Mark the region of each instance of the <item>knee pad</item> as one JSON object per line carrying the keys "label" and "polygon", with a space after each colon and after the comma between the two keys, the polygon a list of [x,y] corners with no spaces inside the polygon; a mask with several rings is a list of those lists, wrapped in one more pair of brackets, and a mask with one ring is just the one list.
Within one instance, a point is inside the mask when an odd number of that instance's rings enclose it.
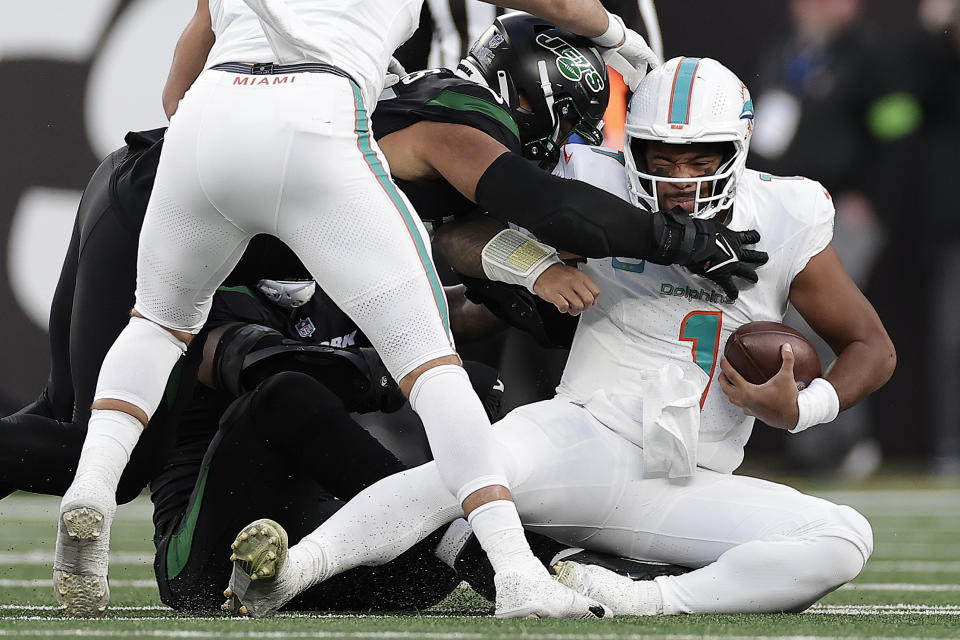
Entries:
{"label": "knee pad", "polygon": [[162,399],[170,373],[177,362],[186,353],[187,345],[170,332],[154,322],[133,316],[111,347],[104,359],[99,376],[94,399],[113,399],[127,402],[139,408],[151,419]]}

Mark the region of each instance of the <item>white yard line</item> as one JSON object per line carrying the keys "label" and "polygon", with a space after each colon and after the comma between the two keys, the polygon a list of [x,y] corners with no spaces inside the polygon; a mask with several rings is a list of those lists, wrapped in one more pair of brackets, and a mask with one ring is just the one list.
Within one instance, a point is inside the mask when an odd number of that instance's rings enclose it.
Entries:
{"label": "white yard line", "polygon": [[[283,639],[287,638],[304,639],[349,639],[376,638],[380,640],[484,640],[516,638],[516,633],[397,631],[386,630],[362,632],[306,631],[301,632],[256,630],[241,632],[186,630],[101,630],[77,628],[73,629],[13,630],[0,630],[0,636],[65,637],[111,637],[116,638],[139,637],[178,638]],[[765,636],[665,634],[620,634],[542,633],[522,632],[523,640],[849,640],[862,637],[857,635],[841,636],[790,635]],[[929,640],[926,638],[904,636],[874,637],[870,640]]]}
{"label": "white yard line", "polygon": [[[12,520],[28,522],[56,522],[61,500],[61,497],[32,495],[19,495],[0,501],[0,520]],[[129,503],[119,506],[113,522],[128,520],[150,521],[153,513],[153,505],[148,497],[142,496]]]}
{"label": "white yard line", "polygon": [[[52,578],[45,579],[26,579],[22,580],[12,579],[0,579],[0,587],[20,587],[24,588],[52,586]],[[120,579],[118,580],[110,579],[110,587],[152,588],[156,588],[156,580],[126,580]]]}
{"label": "white yard line", "polygon": [[936,592],[953,592],[960,591],[960,585],[954,584],[914,584],[892,583],[852,583],[841,586],[840,589],[845,590],[886,591]]}
{"label": "white yard line", "polygon": [[[860,615],[939,615],[960,616],[960,605],[920,605],[903,603],[886,605],[814,605],[805,614]],[[109,615],[105,620],[116,621],[208,621],[217,619],[217,615],[203,616],[174,616],[174,611],[165,606],[151,605],[149,606],[122,606],[110,607],[110,611],[131,614],[138,612],[149,613],[166,612],[172,615],[136,616],[119,616]],[[389,614],[360,614],[305,612],[285,612],[275,615],[276,619],[384,619],[397,617]],[[21,616],[2,616],[1,620],[22,620],[45,621],[60,619],[56,616],[37,615],[41,612],[55,613],[59,608],[54,605],[22,605],[9,604],[0,606],[0,610],[31,612]],[[427,617],[456,617],[456,612],[444,613],[427,611],[423,614]]]}
{"label": "white yard line", "polygon": [[[52,565],[54,558],[53,552],[35,550],[22,552],[0,552],[0,566],[47,565]],[[141,564],[152,565],[154,557],[152,553],[114,551],[110,553],[110,565],[120,564],[129,565],[137,565]]]}
{"label": "white yard line", "polygon": [[865,570],[914,572],[921,573],[960,572],[960,561],[912,561],[908,560],[900,561],[871,561],[867,565]]}

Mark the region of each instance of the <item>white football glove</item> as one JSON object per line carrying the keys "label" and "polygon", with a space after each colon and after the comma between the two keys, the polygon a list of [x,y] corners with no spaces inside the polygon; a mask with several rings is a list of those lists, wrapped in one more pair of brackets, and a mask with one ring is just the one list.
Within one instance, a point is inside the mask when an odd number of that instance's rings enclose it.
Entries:
{"label": "white football glove", "polygon": [[[631,91],[635,91],[640,82],[646,75],[648,68],[654,68],[660,65],[661,61],[642,36],[631,29],[627,28],[620,17],[608,12],[610,24],[606,32],[592,40],[602,48],[602,56],[605,63],[620,73]],[[611,40],[622,33],[623,37]]]}
{"label": "white football glove", "polygon": [[398,83],[403,76],[407,75],[406,71],[403,66],[395,57],[391,56],[385,76],[384,88],[388,88]]}

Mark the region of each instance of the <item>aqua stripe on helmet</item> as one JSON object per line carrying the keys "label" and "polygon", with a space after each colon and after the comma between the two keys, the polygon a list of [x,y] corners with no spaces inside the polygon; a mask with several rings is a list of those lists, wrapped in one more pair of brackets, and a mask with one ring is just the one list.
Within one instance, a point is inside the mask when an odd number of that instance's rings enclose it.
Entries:
{"label": "aqua stripe on helmet", "polygon": [[688,124],[690,98],[697,68],[700,62],[700,58],[683,58],[677,68],[675,73],[671,96],[670,107],[669,124]]}

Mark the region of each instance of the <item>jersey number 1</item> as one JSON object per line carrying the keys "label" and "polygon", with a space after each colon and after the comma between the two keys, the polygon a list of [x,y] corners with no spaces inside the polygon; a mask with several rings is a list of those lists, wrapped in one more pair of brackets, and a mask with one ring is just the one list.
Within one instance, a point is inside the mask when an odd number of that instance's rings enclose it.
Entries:
{"label": "jersey number 1", "polygon": [[681,324],[679,335],[679,340],[691,342],[691,352],[693,361],[710,377],[701,397],[700,404],[701,410],[708,393],[717,361],[722,323],[722,311],[695,311],[686,315]]}

